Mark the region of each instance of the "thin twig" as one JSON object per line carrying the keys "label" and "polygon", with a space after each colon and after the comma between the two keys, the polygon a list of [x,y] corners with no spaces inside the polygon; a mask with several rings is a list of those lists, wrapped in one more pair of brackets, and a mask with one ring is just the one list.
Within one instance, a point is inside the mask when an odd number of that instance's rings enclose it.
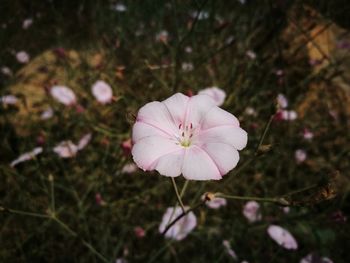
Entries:
{"label": "thin twig", "polygon": [[176,194],[177,200],[181,207],[183,212],[185,212],[186,211],[184,205],[182,201],[181,196],[179,193],[174,177],[171,177],[172,184],[175,192]]}

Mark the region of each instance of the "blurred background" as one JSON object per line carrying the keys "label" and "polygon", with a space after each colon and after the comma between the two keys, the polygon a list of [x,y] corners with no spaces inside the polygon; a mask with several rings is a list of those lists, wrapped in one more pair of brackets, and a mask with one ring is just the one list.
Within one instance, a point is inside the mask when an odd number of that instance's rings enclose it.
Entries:
{"label": "blurred background", "polygon": [[[190,1],[83,1],[17,1],[1,0],[0,5],[0,252],[1,262],[298,262],[350,262],[347,242],[350,234],[349,217],[350,83],[350,4],[348,0],[336,1],[239,0],[225,1],[204,0]],[[132,124],[139,108],[150,101],[163,100],[177,92],[192,95],[206,88],[215,86],[225,91],[226,97],[223,108],[238,117],[249,138],[248,146],[240,153],[240,164],[219,182],[189,182],[183,201],[192,207],[208,191],[240,196],[276,197],[286,196],[291,206],[283,208],[275,204],[259,202],[259,215],[253,220],[245,215],[246,201],[228,200],[226,205],[214,210],[204,205],[193,211],[198,221],[195,229],[182,241],[163,238],[158,229],[166,209],[175,205],[176,199],[170,180],[154,172],[146,173],[134,167],[130,153]],[[298,244],[297,249],[291,250],[279,245],[268,235],[267,228],[272,225],[279,225],[291,233]],[[101,102],[90,90],[99,80],[111,87],[114,96],[107,103]],[[53,86],[66,86],[75,93],[64,94],[63,101],[52,95]],[[182,177],[176,180],[181,188],[185,183]]]}

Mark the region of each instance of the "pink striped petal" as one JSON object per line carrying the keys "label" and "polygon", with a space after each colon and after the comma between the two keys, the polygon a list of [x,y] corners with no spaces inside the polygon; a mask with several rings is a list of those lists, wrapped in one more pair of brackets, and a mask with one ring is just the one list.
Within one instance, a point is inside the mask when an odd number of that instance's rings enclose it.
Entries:
{"label": "pink striped petal", "polygon": [[191,180],[218,180],[222,178],[220,172],[218,168],[214,162],[208,154],[200,148],[196,146],[191,147],[187,148],[185,153],[182,170],[182,173],[185,178]]}
{"label": "pink striped petal", "polygon": [[202,129],[207,129],[218,126],[227,125],[239,126],[239,122],[237,118],[235,116],[228,112],[218,107],[213,107],[206,115],[203,120],[201,126]]}
{"label": "pink striped petal", "polygon": [[132,149],[133,158],[135,162],[141,169],[145,170],[153,170],[157,160],[161,157],[170,153],[180,150],[182,148],[178,145],[176,145],[174,141],[158,136],[149,136],[151,137],[146,137],[136,142]]}
{"label": "pink striped petal", "polygon": [[211,158],[219,169],[221,175],[223,175],[227,173],[234,168],[237,164],[239,160],[239,156],[238,152],[235,148],[230,145],[221,143],[207,143],[202,146],[202,148]]}
{"label": "pink striped petal", "polygon": [[148,124],[170,135],[172,135],[177,132],[177,128],[174,123],[173,119],[169,111],[165,105],[166,104],[160,103],[162,102],[154,101],[156,102],[151,102],[142,107],[139,111],[137,117],[137,122],[143,122]]}
{"label": "pink striped petal", "polygon": [[201,145],[201,142],[210,143],[222,143],[227,144],[233,146],[236,150],[241,150],[246,146],[247,142],[247,134],[244,130],[239,127],[237,127],[230,125],[227,126],[223,125],[224,126],[219,126],[215,127],[205,130],[198,135],[194,139],[194,144]]}

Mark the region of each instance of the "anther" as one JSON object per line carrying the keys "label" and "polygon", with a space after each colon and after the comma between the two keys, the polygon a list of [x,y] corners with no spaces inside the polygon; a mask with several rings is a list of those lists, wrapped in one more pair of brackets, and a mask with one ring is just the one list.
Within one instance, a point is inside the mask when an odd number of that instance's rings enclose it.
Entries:
{"label": "anther", "polygon": [[182,123],[180,123],[178,128],[181,129]]}

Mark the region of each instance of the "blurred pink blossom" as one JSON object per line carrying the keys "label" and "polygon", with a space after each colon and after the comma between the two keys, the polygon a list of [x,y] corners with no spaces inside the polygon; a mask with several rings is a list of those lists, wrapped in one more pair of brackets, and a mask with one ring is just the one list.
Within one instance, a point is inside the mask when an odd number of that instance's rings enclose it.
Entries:
{"label": "blurred pink blossom", "polygon": [[57,154],[62,158],[69,158],[73,157],[77,154],[78,150],[78,148],[72,141],[68,140],[69,141],[63,141],[53,148],[53,151]]}
{"label": "blurred pink blossom", "polygon": [[33,19],[32,18],[28,18],[24,20],[22,24],[22,28],[24,29],[28,29],[33,23]]}
{"label": "blurred pink blossom", "polygon": [[[191,211],[179,220],[165,233],[165,237],[171,239],[177,240],[178,241],[182,240],[195,228],[197,224],[197,220],[195,214]],[[159,232],[162,233],[165,229],[169,223],[183,213],[181,207],[176,207],[174,211],[174,207],[169,207],[163,216],[162,221],[159,227]],[[189,207],[185,207],[185,209],[189,209]]]}
{"label": "blurred pink blossom", "polygon": [[100,193],[96,193],[95,196],[95,201],[98,206],[105,206],[106,204],[106,203],[103,199],[101,194]]}
{"label": "blurred pink blossom", "polygon": [[250,50],[249,50],[247,51],[246,52],[246,56],[252,60],[255,60],[256,58],[256,53],[254,51]]}
{"label": "blurred pink blossom", "polygon": [[221,106],[224,102],[226,97],[226,92],[221,89],[215,86],[211,87],[209,87],[202,90],[198,92],[198,94],[203,95],[207,95],[211,97],[215,102],[215,103],[217,106]]}
{"label": "blurred pink blossom", "polygon": [[91,140],[92,136],[92,134],[90,133],[86,134],[79,140],[77,147],[79,151],[80,150],[81,150],[85,148]]}
{"label": "blurred pink blossom", "polygon": [[303,162],[307,159],[307,154],[305,150],[301,149],[297,149],[295,152],[295,159],[298,164],[302,163]]}
{"label": "blurred pink blossom", "polygon": [[12,73],[11,69],[5,66],[1,67],[1,73],[4,75],[8,76],[12,76],[13,73]]}
{"label": "blurred pink blossom", "polygon": [[146,233],[144,229],[142,227],[138,226],[134,228],[134,232],[136,237],[141,238],[145,237]]}
{"label": "blurred pink blossom", "polygon": [[111,86],[104,81],[103,80],[99,80],[94,83],[92,87],[92,93],[96,99],[96,100],[102,104],[106,104],[111,102],[113,97],[113,92]]}
{"label": "blurred pink blossom", "polygon": [[140,109],[137,116],[137,120],[133,127],[133,143],[132,154],[135,162],[140,168],[146,171],[157,170],[161,175],[175,177],[181,174],[188,180],[219,180],[237,165],[239,158],[238,150],[242,150],[247,145],[247,133],[239,127],[239,122],[236,117],[216,106],[214,101],[208,95],[197,95],[190,97],[178,93],[161,102],[156,101],[147,104]]}
{"label": "blurred pink blossom", "polygon": [[243,214],[251,224],[262,219],[262,216],[260,210],[260,204],[255,201],[248,201],[244,206],[243,210]]}
{"label": "blurred pink blossom", "polygon": [[127,156],[131,154],[132,144],[132,140],[130,139],[126,139],[128,140],[124,140],[121,144],[122,149],[125,156]]}
{"label": "blurred pink blossom", "polygon": [[16,96],[12,95],[5,95],[1,97],[0,98],[0,103],[4,105],[13,105],[17,104],[18,100],[18,98]]}
{"label": "blurred pink blossom", "polygon": [[277,225],[270,225],[267,230],[268,233],[271,238],[278,244],[286,249],[291,250],[296,250],[298,247],[298,245],[295,239],[288,230],[285,229]]}
{"label": "blurred pink blossom", "polygon": [[74,92],[69,88],[65,86],[54,86],[50,89],[50,93],[53,98],[59,102],[67,106],[73,105],[76,104],[76,97]]}
{"label": "blurred pink blossom", "polygon": [[227,200],[224,198],[219,197],[215,197],[215,198],[209,201],[206,201],[206,206],[212,209],[218,209],[223,206],[226,206],[227,204]]}
{"label": "blurred pink blossom", "polygon": [[278,107],[279,109],[283,109],[288,107],[288,101],[284,94],[278,94],[276,101],[277,100]]}
{"label": "blurred pink blossom", "polygon": [[20,51],[16,53],[16,58],[19,63],[25,64],[29,62],[30,58],[29,54],[27,52],[23,51]]}
{"label": "blurred pink blossom", "polygon": [[304,128],[303,131],[303,138],[306,140],[312,140],[314,136],[314,135],[308,128]]}
{"label": "blurred pink blossom", "polygon": [[41,113],[40,118],[42,120],[46,120],[52,118],[54,113],[53,109],[50,107],[48,108],[44,111]]}

